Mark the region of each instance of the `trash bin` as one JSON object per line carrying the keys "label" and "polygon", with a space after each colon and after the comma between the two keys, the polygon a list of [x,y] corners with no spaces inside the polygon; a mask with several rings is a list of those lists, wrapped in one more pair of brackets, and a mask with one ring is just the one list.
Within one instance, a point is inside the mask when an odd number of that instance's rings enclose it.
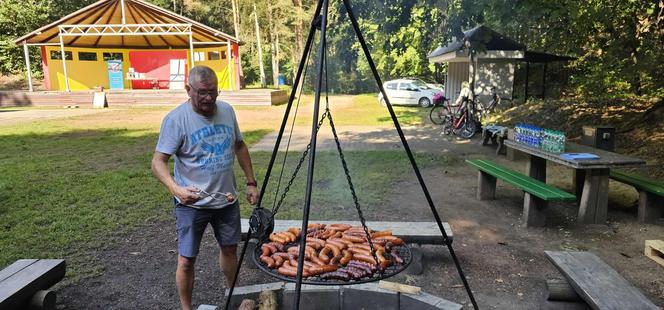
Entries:
{"label": "trash bin", "polygon": [[616,132],[614,127],[608,126],[583,126],[582,131],[581,144],[591,146],[596,148],[613,152],[615,151],[615,136]]}

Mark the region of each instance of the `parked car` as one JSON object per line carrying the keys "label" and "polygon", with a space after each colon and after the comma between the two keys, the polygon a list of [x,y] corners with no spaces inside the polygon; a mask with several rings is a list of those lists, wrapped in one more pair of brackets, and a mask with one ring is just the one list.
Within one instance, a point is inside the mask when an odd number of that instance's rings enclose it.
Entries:
{"label": "parked car", "polygon": [[[433,102],[433,98],[436,93],[442,93],[442,91],[431,87],[421,80],[417,79],[398,79],[385,82],[383,86],[391,104],[396,105],[418,105],[422,107],[427,107],[431,106]],[[385,105],[385,101],[383,98],[382,93],[378,93],[378,100],[383,105]]]}

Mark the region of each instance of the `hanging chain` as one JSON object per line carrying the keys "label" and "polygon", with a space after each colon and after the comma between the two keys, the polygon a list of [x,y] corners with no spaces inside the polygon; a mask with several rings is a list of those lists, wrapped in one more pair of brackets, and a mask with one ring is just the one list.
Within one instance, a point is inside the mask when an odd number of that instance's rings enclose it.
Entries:
{"label": "hanging chain", "polygon": [[[311,143],[309,143],[306,148],[301,157],[295,169],[295,170],[283,192],[276,206],[272,211],[272,218],[276,215],[279,209],[282,205],[285,198],[299,171],[309,152],[311,148]],[[327,109],[322,115],[317,125],[316,134],[317,134],[329,112]]]}
{"label": "hanging chain", "polygon": [[[366,235],[371,251],[371,253],[375,261],[379,264],[379,261],[377,257],[375,248],[364,217],[360,205],[352,180],[340,143],[332,117],[331,113],[328,108],[325,112],[329,121],[333,134],[334,138],[341,161],[343,168],[352,196],[355,207],[358,213],[359,218]],[[381,274],[383,273],[382,268],[378,268]]]}

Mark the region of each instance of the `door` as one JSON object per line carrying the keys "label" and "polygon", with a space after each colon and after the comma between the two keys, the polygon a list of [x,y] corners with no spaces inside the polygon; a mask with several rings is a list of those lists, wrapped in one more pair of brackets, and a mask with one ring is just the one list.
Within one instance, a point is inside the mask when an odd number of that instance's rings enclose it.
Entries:
{"label": "door", "polygon": [[169,89],[184,89],[185,78],[186,66],[186,59],[170,59]]}
{"label": "door", "polygon": [[403,104],[414,104],[414,105],[418,104],[419,94],[418,89],[410,82],[401,82],[398,87],[398,96],[400,97]]}

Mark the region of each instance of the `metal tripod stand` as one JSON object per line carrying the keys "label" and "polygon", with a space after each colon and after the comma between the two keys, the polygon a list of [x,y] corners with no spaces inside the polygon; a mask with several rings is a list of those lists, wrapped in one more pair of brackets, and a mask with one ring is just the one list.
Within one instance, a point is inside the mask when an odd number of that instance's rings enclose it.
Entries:
{"label": "metal tripod stand", "polygon": [[[324,77],[326,38],[326,34],[328,23],[328,16],[329,0],[318,0],[314,15],[295,78],[289,99],[261,189],[260,197],[256,208],[260,208],[270,177],[296,94],[301,82],[302,74],[310,54],[316,30],[320,30],[320,38],[318,58],[316,70],[315,92],[307,178],[305,200],[303,209],[302,234],[306,236],[309,217],[315,162],[317,134],[319,126],[318,122],[322,84]],[[412,153],[392,107],[386,94],[377,70],[350,4],[350,0],[339,0],[342,1],[355,33],[371,69],[375,80],[386,103],[387,108],[424,194],[441,233],[443,240],[446,245],[471,302],[476,310],[478,308],[477,304],[444,227]],[[300,238],[295,301],[296,309],[299,309],[302,282],[304,253],[307,238]],[[240,255],[240,261],[235,272],[233,282],[226,300],[226,309],[228,309],[233,292],[249,241],[252,237],[251,227],[247,234],[247,238]]]}

